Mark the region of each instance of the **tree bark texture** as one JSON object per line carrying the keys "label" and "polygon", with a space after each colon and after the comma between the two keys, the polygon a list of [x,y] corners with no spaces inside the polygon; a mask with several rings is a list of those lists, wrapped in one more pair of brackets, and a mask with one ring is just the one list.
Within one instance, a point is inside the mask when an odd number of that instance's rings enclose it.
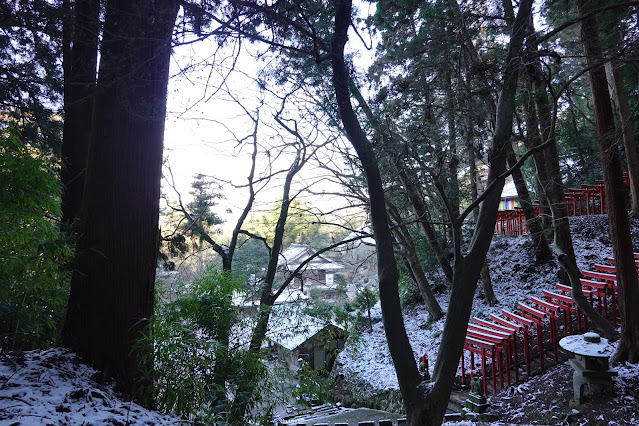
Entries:
{"label": "tree bark texture", "polygon": [[[480,276],[482,283],[486,303],[490,306],[494,306],[499,302],[494,292],[494,288],[493,288],[489,265],[487,260],[485,260],[481,270]],[[478,197],[477,178],[474,149],[472,148],[472,141],[467,144],[469,153],[471,196],[471,200],[475,201]],[[476,208],[473,213],[475,221],[478,219],[479,213],[479,208]]]}
{"label": "tree bark texture", "polygon": [[498,300],[494,292],[488,262],[485,260],[480,273],[480,278],[482,282],[482,286],[484,293],[486,304],[489,306],[494,306],[498,304]]}
{"label": "tree bark texture", "polygon": [[617,103],[619,118],[621,126],[625,153],[628,169],[630,185],[631,204],[632,216],[639,219],[639,159],[634,133],[634,128],[632,116],[629,107],[622,76],[620,71],[623,65],[618,61],[614,60],[606,64],[606,70],[609,77],[609,81],[612,86],[614,97]]}
{"label": "tree bark texture", "polygon": [[445,79],[446,101],[446,118],[448,126],[448,147],[450,151],[451,157],[448,161],[447,167],[448,171],[448,179],[447,188],[449,191],[449,204],[452,211],[448,213],[454,217],[450,217],[451,223],[459,216],[460,204],[460,199],[458,173],[459,161],[457,149],[457,126],[455,118],[455,98],[453,93],[450,72],[447,72]]}
{"label": "tree bark texture", "polygon": [[61,180],[64,187],[62,198],[62,222],[67,230],[73,231],[70,227],[80,216],[86,172],[86,166],[91,132],[98,51],[100,0],[77,0],[73,11],[70,5],[66,4],[65,32],[64,67],[64,114],[62,156],[64,166],[61,173]]}
{"label": "tree bark texture", "polygon": [[107,3],[91,140],[82,208],[81,235],[77,251],[78,271],[74,274],[63,339],[65,343],[97,368],[114,377],[122,391],[133,397],[140,384],[142,355],[146,348],[135,345],[153,312],[155,271],[158,249],[158,219],[164,130],[171,38],[178,8],[177,1],[113,0]]}
{"label": "tree bark texture", "polygon": [[[613,357],[613,362],[628,361],[635,363],[639,361],[639,288],[630,232],[630,227],[625,200],[625,187],[622,180],[620,156],[616,144],[614,118],[598,34],[598,26],[594,17],[588,17],[581,22],[581,38],[589,69],[589,75],[594,107],[597,133],[602,166],[609,225],[615,260],[619,299],[619,309],[621,316],[621,338],[616,352]],[[591,0],[576,0],[579,16],[585,16],[592,8]]]}
{"label": "tree bark texture", "polygon": [[[469,173],[471,196],[472,201],[478,199],[478,176],[477,171],[475,149],[473,141],[473,124],[468,119],[468,126],[466,138],[466,147],[468,155],[469,169]],[[473,213],[475,219],[478,215],[478,208]]]}

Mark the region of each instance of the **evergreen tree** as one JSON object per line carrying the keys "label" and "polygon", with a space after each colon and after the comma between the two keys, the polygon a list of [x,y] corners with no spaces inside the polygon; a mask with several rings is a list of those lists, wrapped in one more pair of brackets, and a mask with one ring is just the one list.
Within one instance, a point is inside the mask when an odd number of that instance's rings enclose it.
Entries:
{"label": "evergreen tree", "polygon": [[[581,26],[581,38],[589,69],[590,84],[593,98],[599,147],[602,165],[609,225],[615,261],[620,304],[621,324],[621,338],[616,352],[613,357],[613,362],[628,361],[635,363],[639,362],[639,311],[633,308],[639,303],[639,286],[630,231],[630,227],[624,194],[621,189],[625,187],[622,180],[620,156],[615,141],[615,128],[613,112],[602,56],[598,25],[594,17],[588,15],[592,8],[592,2],[588,0],[576,0],[579,14],[583,19]],[[609,327],[605,328],[598,324],[606,333],[608,337],[615,332]]]}
{"label": "evergreen tree", "polygon": [[9,122],[21,132],[23,141],[49,149],[59,155],[60,151],[60,132],[62,123],[59,111],[62,99],[62,71],[60,58],[62,53],[62,9],[59,1],[35,0],[31,1],[5,1],[0,4],[0,111],[3,123]]}
{"label": "evergreen tree", "polygon": [[76,231],[77,222],[80,216],[85,182],[89,145],[91,137],[98,54],[98,43],[100,35],[101,24],[99,16],[102,0],[76,0],[71,7],[71,1],[64,0],[64,52],[63,56],[64,72],[64,117],[62,153],[63,167],[61,179],[65,189],[62,198],[62,223],[68,233]]}
{"label": "evergreen tree", "polygon": [[[309,244],[316,247],[324,247],[329,241],[329,234],[322,229],[322,223],[325,221],[320,213],[311,205],[293,198],[290,204],[289,210],[284,232],[283,246],[287,247],[294,243],[303,244]],[[275,237],[276,227],[278,220],[281,203],[281,199],[273,204],[270,209],[261,215],[252,219],[249,224],[249,229],[253,232],[265,238],[270,245]]]}
{"label": "evergreen tree", "polygon": [[222,219],[211,209],[218,204],[214,200],[222,198],[222,194],[218,192],[213,192],[212,188],[213,182],[204,175],[199,173],[194,175],[194,179],[191,184],[192,191],[189,193],[195,198],[186,206],[195,220],[209,227],[223,223]]}
{"label": "evergreen tree", "polygon": [[113,0],[107,2],[90,143],[77,253],[78,270],[73,277],[69,304],[64,331],[63,342],[104,372],[113,376],[123,391],[133,396],[140,385],[140,362],[146,349],[134,346],[146,324],[153,313],[155,268],[158,250],[158,221],[163,139],[171,39],[178,8],[177,2],[169,0],[159,2],[146,0],[127,1]]}

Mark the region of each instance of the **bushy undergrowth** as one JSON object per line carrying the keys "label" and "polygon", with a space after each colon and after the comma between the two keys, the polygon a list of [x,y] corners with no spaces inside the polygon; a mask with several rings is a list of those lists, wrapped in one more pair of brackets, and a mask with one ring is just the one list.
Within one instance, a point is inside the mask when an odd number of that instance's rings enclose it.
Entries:
{"label": "bushy undergrowth", "polygon": [[22,141],[19,132],[6,128],[0,136],[0,260],[0,348],[4,350],[28,350],[50,346],[56,341],[64,315],[68,294],[68,274],[62,267],[71,259],[72,251],[68,243],[59,230],[61,185],[51,159],[41,151]]}
{"label": "bushy undergrowth", "polygon": [[293,391],[293,396],[300,402],[302,402],[308,405],[316,405],[325,403],[330,400],[330,393],[334,385],[333,379],[325,376],[312,369],[307,363],[303,363],[301,368],[298,370],[299,378],[299,383]]}
{"label": "bushy undergrowth", "polygon": [[240,320],[237,309],[231,301],[233,293],[241,290],[243,283],[232,275],[209,269],[203,276],[188,286],[184,286],[171,300],[165,299],[160,287],[157,292],[156,312],[151,333],[146,337],[154,342],[152,381],[154,385],[149,396],[160,410],[174,413],[190,419],[218,424],[242,424],[244,413],[249,412],[256,398],[256,388],[266,375],[266,369],[258,355],[252,354],[235,339],[230,337],[231,330]]}

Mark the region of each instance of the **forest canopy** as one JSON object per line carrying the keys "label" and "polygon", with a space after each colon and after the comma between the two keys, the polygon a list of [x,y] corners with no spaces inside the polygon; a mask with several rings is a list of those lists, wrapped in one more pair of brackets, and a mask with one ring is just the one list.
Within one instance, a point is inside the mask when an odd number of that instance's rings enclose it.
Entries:
{"label": "forest canopy", "polygon": [[[566,1],[378,1],[352,4],[350,0],[292,2],[168,0],[40,0],[0,5],[0,171],[0,334],[2,350],[42,348],[61,342],[112,377],[124,393],[173,410],[196,419],[207,406],[207,416],[240,424],[259,398],[262,349],[277,299],[298,281],[313,260],[374,239],[377,289],[358,289],[361,315],[379,297],[385,330],[409,424],[440,424],[446,409],[479,280],[487,305],[498,304],[486,258],[495,230],[504,182],[513,179],[536,263],[557,259],[562,265],[561,281],[572,286],[572,297],[603,336],[620,341],[613,362],[639,360],[639,294],[628,217],[639,217],[639,168],[635,137],[639,73],[637,2]],[[620,305],[620,332],[587,303],[580,286],[564,191],[601,179],[616,262]],[[216,355],[200,361],[210,376],[195,406],[168,392],[157,375],[154,324],[168,336],[193,339],[202,331]],[[420,374],[403,324],[400,284],[408,282],[433,321],[445,316],[444,337],[429,381]],[[170,270],[192,268],[192,292],[166,304],[155,296],[158,265]],[[243,359],[233,350],[239,310],[230,300],[246,289],[255,305]],[[164,147],[186,144],[201,138],[184,171],[170,167]],[[281,271],[281,255],[291,244],[313,245],[312,254],[292,271]],[[439,287],[451,291],[447,313],[442,310],[434,296]],[[350,303],[324,316],[347,317],[357,309]],[[189,196],[176,181],[185,174],[193,178]],[[210,301],[224,313],[214,317],[201,313]],[[231,374],[239,364],[247,366],[247,376]],[[177,128],[202,127],[202,133],[173,131]],[[172,316],[157,323],[158,311]],[[623,171],[627,172],[628,196],[624,191]],[[437,286],[426,277],[439,275]],[[204,152],[213,146],[212,160]]]}

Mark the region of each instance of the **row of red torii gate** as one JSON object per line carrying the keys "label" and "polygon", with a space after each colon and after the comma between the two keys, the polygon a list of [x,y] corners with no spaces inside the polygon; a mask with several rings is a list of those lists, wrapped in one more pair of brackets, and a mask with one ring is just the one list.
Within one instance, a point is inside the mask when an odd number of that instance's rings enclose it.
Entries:
{"label": "row of red torii gate", "polygon": [[[578,188],[569,188],[565,194],[568,216],[574,216],[601,214],[606,214],[604,185],[602,180],[595,180],[593,184],[583,184]],[[505,190],[500,203],[495,230],[495,235],[523,235],[529,232],[523,211],[515,194],[507,194]],[[623,172],[623,178],[624,184],[629,187],[630,184],[628,172]],[[533,203],[537,214],[540,214],[539,202],[536,199]]]}

